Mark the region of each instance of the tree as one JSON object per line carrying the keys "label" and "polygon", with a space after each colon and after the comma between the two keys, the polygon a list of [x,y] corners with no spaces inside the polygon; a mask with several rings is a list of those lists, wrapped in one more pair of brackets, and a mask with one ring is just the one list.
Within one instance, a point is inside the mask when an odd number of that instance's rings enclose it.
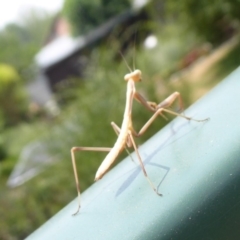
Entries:
{"label": "tree", "polygon": [[98,26],[103,23],[110,18],[120,13],[130,7],[130,0],[95,0],[91,1],[87,0],[65,0],[63,11],[64,14],[72,24],[73,32],[75,35],[80,34],[84,34],[90,30]]}
{"label": "tree", "polygon": [[239,10],[240,8],[240,0],[215,0],[211,1],[205,0],[200,1],[188,0],[179,1],[171,0],[167,0],[166,3],[166,11],[171,15],[180,19],[193,31],[194,31],[204,39],[213,43],[216,44],[221,42],[230,36],[231,36],[233,30],[233,24],[234,20],[240,20]]}

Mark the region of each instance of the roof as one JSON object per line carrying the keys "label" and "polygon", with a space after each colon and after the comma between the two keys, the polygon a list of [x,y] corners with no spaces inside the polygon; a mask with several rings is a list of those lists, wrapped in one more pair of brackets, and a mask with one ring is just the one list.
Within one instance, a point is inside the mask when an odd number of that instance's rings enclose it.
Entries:
{"label": "roof", "polygon": [[70,36],[60,36],[44,47],[36,54],[35,59],[39,67],[44,68],[46,68],[66,58],[72,54],[85,45],[85,43],[84,38],[80,37],[76,38],[75,39]]}
{"label": "roof", "polygon": [[58,37],[40,50],[35,57],[35,61],[40,68],[47,68],[65,59],[75,53],[75,52],[80,50],[99,40],[105,36],[118,24],[122,23],[126,21],[137,14],[137,12],[132,10],[128,10],[111,19],[97,28],[93,30],[88,34],[84,36],[80,36],[76,38],[67,35]]}

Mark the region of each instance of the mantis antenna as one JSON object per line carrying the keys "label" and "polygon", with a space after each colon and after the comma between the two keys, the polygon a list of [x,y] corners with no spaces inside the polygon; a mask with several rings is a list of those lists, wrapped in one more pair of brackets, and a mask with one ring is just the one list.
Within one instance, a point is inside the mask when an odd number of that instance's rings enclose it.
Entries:
{"label": "mantis antenna", "polygon": [[121,52],[120,50],[119,53],[124,61],[126,65],[130,72],[134,72],[133,71],[128,64],[125,58]]}

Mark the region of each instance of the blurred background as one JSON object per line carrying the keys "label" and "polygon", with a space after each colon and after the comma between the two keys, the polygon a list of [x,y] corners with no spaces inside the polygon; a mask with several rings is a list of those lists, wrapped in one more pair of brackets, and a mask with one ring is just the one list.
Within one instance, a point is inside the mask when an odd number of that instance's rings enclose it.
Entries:
{"label": "blurred background", "polygon": [[[126,85],[122,77],[129,71],[119,52],[123,54],[130,67],[140,69],[143,74],[143,81],[137,85],[137,90],[150,101],[160,102],[174,91],[178,91],[182,93],[185,109],[240,65],[240,45],[239,38],[240,2],[236,0],[199,1],[189,0],[176,1],[172,0],[102,0],[98,1],[80,0],[60,0],[35,2],[24,0],[10,0],[1,3],[0,12],[0,214],[0,240],[23,239],[36,229],[77,196],[71,161],[70,152],[71,146],[113,146],[116,136],[110,124],[111,120],[120,126],[124,112]],[[81,152],[77,155],[81,189],[83,190],[93,183],[95,173],[106,153]],[[152,114],[138,104],[134,103],[133,118],[134,126],[138,131]],[[142,143],[168,123],[163,119],[159,118],[142,138],[138,140],[138,144]],[[123,152],[119,160],[125,156]]]}

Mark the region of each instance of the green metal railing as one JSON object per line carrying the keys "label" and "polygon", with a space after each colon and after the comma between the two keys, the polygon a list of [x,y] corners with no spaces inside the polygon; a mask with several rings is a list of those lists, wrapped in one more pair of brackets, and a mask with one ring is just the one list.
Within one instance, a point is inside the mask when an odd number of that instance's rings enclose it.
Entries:
{"label": "green metal railing", "polygon": [[71,239],[102,239],[106,240],[147,239],[195,239],[240,239],[240,67],[228,77],[210,92],[185,111],[185,115],[200,119],[210,117],[210,121],[200,123],[186,120],[178,117],[155,135],[139,148],[140,152],[150,179],[158,186],[158,191],[164,195],[161,197],[157,196],[150,187],[137,163],[132,162],[129,157],[122,161],[101,180],[96,183],[82,194],[82,207],[78,215],[72,216],[77,208],[77,198],[26,239],[62,240]]}

